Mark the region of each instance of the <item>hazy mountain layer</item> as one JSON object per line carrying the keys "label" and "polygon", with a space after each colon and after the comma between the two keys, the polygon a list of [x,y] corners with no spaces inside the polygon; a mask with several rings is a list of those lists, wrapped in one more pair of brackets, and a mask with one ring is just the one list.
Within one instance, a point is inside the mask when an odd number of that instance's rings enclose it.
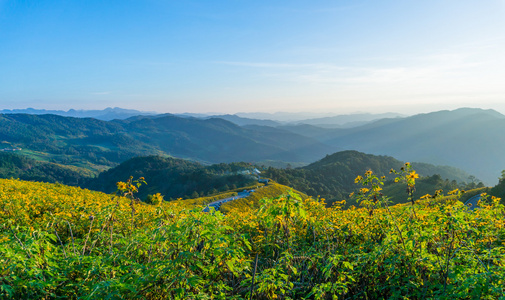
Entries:
{"label": "hazy mountain layer", "polygon": [[18,147],[23,149],[19,153],[38,159],[98,169],[102,166],[112,166],[135,156],[150,155],[168,155],[212,163],[242,161],[278,160],[288,162],[302,162],[309,163],[335,151],[331,148],[314,139],[279,129],[268,127],[262,127],[255,129],[241,127],[225,120],[214,118],[206,120],[165,115],[154,117],[136,117],[125,120],[103,121],[90,118],[75,118],[50,115],[5,114],[0,116],[0,138],[5,148]]}
{"label": "hazy mountain layer", "polygon": [[219,118],[202,119],[190,117],[179,117],[174,115],[138,116],[123,120],[116,120],[107,122],[89,118],[73,118],[50,115],[0,114],[0,140],[4,142],[4,147],[22,147],[21,154],[28,155],[35,159],[69,164],[98,171],[108,166],[113,166],[134,156],[157,155],[173,156],[210,163],[241,161],[255,162],[264,161],[275,161],[309,163],[336,151],[348,149],[374,154],[392,156],[403,161],[415,161],[454,166],[473,174],[488,184],[494,184],[505,166],[505,158],[502,154],[505,144],[501,132],[505,125],[505,117],[496,111],[466,108],[452,111],[443,111],[403,118],[382,119],[359,127],[331,129],[311,125],[281,126],[246,125],[240,126]]}
{"label": "hazy mountain layer", "polygon": [[389,155],[404,161],[418,161],[442,165],[448,165],[460,168],[475,175],[489,184],[495,184],[501,170],[505,169],[505,157],[502,152],[505,147],[505,139],[502,134],[505,127],[505,116],[493,110],[488,110],[464,108],[452,111],[442,111],[425,114],[421,114],[410,117],[397,119],[384,119],[358,127],[348,129],[322,130],[316,127],[301,126],[286,128],[293,132],[317,139],[331,146],[343,149],[356,150],[372,154]]}
{"label": "hazy mountain layer", "polygon": [[71,109],[67,111],[59,110],[55,110],[35,109],[31,108],[23,109],[15,109],[11,110],[5,109],[0,111],[1,114],[34,114],[38,115],[45,114],[51,114],[70,117],[88,118],[92,118],[109,121],[115,119],[125,119],[133,116],[144,115],[153,115],[157,113],[153,112],[147,112],[135,110],[118,108],[119,107],[111,108],[110,107],[103,110],[79,110]]}
{"label": "hazy mountain layer", "polygon": [[206,118],[219,118],[231,122],[240,126],[251,125],[269,126],[274,127],[281,125],[281,124],[282,123],[271,120],[263,119],[257,119],[240,117],[236,115],[231,115],[229,114],[225,115],[217,115]]}
{"label": "hazy mountain layer", "polygon": [[328,117],[317,118],[301,120],[293,122],[288,125],[297,125],[301,124],[312,125],[324,128],[347,128],[356,127],[374,121],[386,118],[400,118],[406,116],[396,113],[371,114],[369,113],[355,113],[357,114],[340,115]]}

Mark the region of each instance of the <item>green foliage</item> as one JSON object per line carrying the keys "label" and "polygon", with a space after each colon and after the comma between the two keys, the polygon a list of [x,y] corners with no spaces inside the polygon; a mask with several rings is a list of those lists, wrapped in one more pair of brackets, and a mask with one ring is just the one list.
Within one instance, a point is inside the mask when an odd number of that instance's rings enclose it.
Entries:
{"label": "green foliage", "polygon": [[[165,202],[155,206],[132,201],[142,179],[119,183],[119,190],[127,199],[65,186],[0,179],[0,299],[47,299],[64,298],[109,299],[393,299],[497,299],[505,297],[505,219],[505,207],[495,198],[483,196],[478,209],[471,212],[457,200],[437,195],[405,205],[390,206],[381,188],[384,179],[370,172],[354,179],[361,187],[357,194],[364,207],[342,210],[339,204],[327,209],[323,202],[288,192],[281,197],[261,199],[257,206],[245,211],[235,210],[225,216],[219,212],[204,213],[200,207],[187,209],[175,202]],[[415,172],[408,169],[395,175],[412,187],[416,184]]]}
{"label": "green foliage", "polygon": [[163,203],[164,199],[164,196],[159,193],[157,193],[153,195],[148,195],[146,201],[146,203],[155,205],[159,205],[159,204]]}
{"label": "green foliage", "polygon": [[11,153],[0,152],[0,178],[17,178],[26,180],[50,182],[54,183],[57,182],[69,185],[77,185],[83,183],[88,178],[94,175],[93,173],[85,169],[69,166],[65,166],[53,163],[41,162],[19,155]]}
{"label": "green foliage", "polygon": [[[220,210],[224,213],[239,211],[248,211],[252,208],[258,208],[262,199],[269,198],[275,198],[281,195],[286,194],[293,190],[292,188],[271,181],[268,185],[261,186],[252,193],[247,197],[228,202],[222,204]],[[306,199],[308,196],[302,193],[294,191]]]}

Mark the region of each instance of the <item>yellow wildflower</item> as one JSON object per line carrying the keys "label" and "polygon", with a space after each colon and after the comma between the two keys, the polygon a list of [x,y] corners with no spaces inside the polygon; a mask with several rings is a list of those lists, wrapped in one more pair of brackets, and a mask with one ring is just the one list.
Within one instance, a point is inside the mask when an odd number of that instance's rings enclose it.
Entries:
{"label": "yellow wildflower", "polygon": [[449,194],[447,195],[451,195],[456,194],[459,190],[460,189],[456,189],[454,190],[453,190],[447,193]]}
{"label": "yellow wildflower", "polygon": [[419,178],[419,175],[414,171],[412,171],[408,176],[409,179],[414,179]]}

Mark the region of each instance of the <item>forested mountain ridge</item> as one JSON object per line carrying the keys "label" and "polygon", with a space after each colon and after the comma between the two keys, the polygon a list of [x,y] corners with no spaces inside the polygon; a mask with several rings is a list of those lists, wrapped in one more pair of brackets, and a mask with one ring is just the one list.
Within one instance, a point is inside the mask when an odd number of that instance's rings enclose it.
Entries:
{"label": "forested mountain ridge", "polygon": [[[403,162],[388,156],[377,156],[349,150],[347,151],[337,152],[307,166],[294,169],[284,169],[268,168],[264,170],[262,175],[272,179],[282,184],[288,185],[309,195],[315,197],[319,196],[326,199],[328,203],[345,199],[357,188],[354,179],[365,171],[370,170],[380,176],[386,176],[389,180],[395,177],[389,173],[392,168],[398,170],[403,166]],[[442,177],[437,175],[436,179],[427,182],[427,189],[432,186],[433,190],[439,189],[443,186],[451,187],[452,189],[457,188],[459,184],[468,180],[469,175],[465,172],[452,167],[442,166],[438,166],[422,163],[419,164],[420,168],[416,169],[418,163],[412,163],[413,167],[422,176],[432,176],[436,174],[442,174],[448,177]]]}
{"label": "forested mountain ridge", "polygon": [[125,120],[103,121],[90,118],[76,118],[48,115],[9,114],[0,116],[0,139],[5,145],[23,148],[20,154],[29,155],[37,159],[48,156],[47,160],[67,164],[89,167],[89,164],[110,167],[135,156],[156,155],[169,155],[211,163],[242,161],[277,160],[308,163],[332,152],[332,148],[313,139],[285,131],[272,133],[244,128],[227,121],[213,118],[206,120],[165,115],[157,117],[136,117]]}
{"label": "forested mountain ridge", "polygon": [[84,169],[70,166],[66,166],[53,163],[37,161],[27,157],[10,153],[0,152],[0,178],[16,178],[31,181],[40,181],[52,183],[62,183],[68,185],[77,185],[84,184],[92,174]]}
{"label": "forested mountain ridge", "polygon": [[170,115],[165,115],[161,117],[139,119],[132,122],[126,121],[115,121],[124,125],[131,135],[152,145],[156,145],[158,149],[177,157],[188,158],[214,163],[240,161],[256,161],[266,159],[301,162],[310,162],[332,152],[332,148],[321,143],[314,139],[285,131],[269,132],[244,128],[225,120],[217,118],[212,118],[204,120],[193,118],[182,118]]}
{"label": "forested mountain ridge", "polygon": [[106,166],[111,166],[134,156],[161,153],[148,144],[133,139],[120,124],[89,118],[76,118],[51,115],[8,114],[0,116],[0,140],[5,145],[21,147],[20,154],[27,155],[39,160],[44,160],[71,165],[81,166],[93,168],[90,164]]}
{"label": "forested mountain ridge", "polygon": [[487,110],[471,108],[464,108],[451,111],[441,111],[411,116],[406,118],[384,119],[354,128],[322,131],[304,127],[298,131],[296,126],[289,129],[295,132],[312,137],[331,146],[349,150],[356,150],[367,153],[379,155],[388,155],[404,161],[418,161],[440,165],[448,165],[460,168],[475,175],[489,184],[495,183],[505,165],[505,157],[502,152],[505,147],[505,139],[502,134],[505,127],[505,116],[493,110]]}
{"label": "forested mountain ridge", "polygon": [[0,110],[0,114],[33,114],[37,115],[50,114],[68,117],[87,118],[93,118],[107,121],[115,119],[125,119],[133,116],[144,115],[153,115],[157,113],[153,112],[147,112],[130,109],[126,109],[115,107],[113,108],[109,107],[102,110],[79,110],[71,109],[67,111],[59,110],[33,109],[35,108],[19,109],[14,109],[10,110],[8,109]]}
{"label": "forested mountain ridge", "polygon": [[505,165],[501,149],[505,148],[505,140],[500,133],[505,126],[505,117],[496,111],[466,108],[452,111],[442,111],[403,118],[383,119],[359,127],[331,129],[307,125],[273,127],[258,125],[240,126],[219,118],[207,118],[181,117],[169,114],[153,116],[138,116],[124,120],[104,121],[88,118],[74,118],[51,115],[34,115],[18,114],[0,115],[0,139],[6,147],[19,147],[23,149],[20,153],[36,159],[76,166],[94,170],[96,174],[102,170],[116,165],[132,157],[150,155],[173,156],[208,163],[243,161],[252,162],[271,161],[292,162],[296,165],[311,163],[330,153],[347,149],[378,155],[388,155],[403,161],[415,161],[454,166],[464,170],[493,185]]}
{"label": "forested mountain ridge", "polygon": [[217,194],[217,193],[257,184],[257,179],[250,171],[255,167],[247,163],[232,163],[228,164],[222,163],[209,166],[204,166],[198,163],[176,158],[153,156],[146,157],[137,157],[128,160],[116,167],[103,172],[96,178],[89,180],[83,187],[108,193],[115,192],[117,188],[116,182],[121,181],[126,182],[131,175],[135,178],[144,177],[148,184],[139,193],[139,197],[144,199],[150,194],[160,193],[165,196],[165,200],[180,198],[195,198]]}
{"label": "forested mountain ridge", "polygon": [[227,114],[225,115],[214,115],[207,117],[203,118],[205,119],[212,118],[219,118],[233,123],[240,126],[251,125],[269,126],[274,127],[279,126],[281,123],[272,120],[262,119],[257,119],[240,117],[236,115]]}

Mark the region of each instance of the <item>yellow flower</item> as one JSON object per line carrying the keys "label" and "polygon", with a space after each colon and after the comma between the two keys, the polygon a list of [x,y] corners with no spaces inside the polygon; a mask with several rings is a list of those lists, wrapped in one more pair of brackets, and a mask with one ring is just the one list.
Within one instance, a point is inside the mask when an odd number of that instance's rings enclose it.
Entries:
{"label": "yellow flower", "polygon": [[410,179],[414,179],[419,178],[419,175],[414,171],[412,171],[407,177]]}
{"label": "yellow flower", "polygon": [[368,192],[370,190],[367,188],[361,188],[360,190],[360,194],[361,192],[363,194]]}
{"label": "yellow flower", "polygon": [[354,182],[356,183],[360,182],[363,178],[363,177],[359,175],[355,178]]}
{"label": "yellow flower", "polygon": [[456,194],[459,190],[460,189],[456,189],[447,193],[449,194],[447,195],[451,195]]}
{"label": "yellow flower", "polygon": [[127,184],[123,182],[117,182],[116,184],[118,189],[121,190],[126,190],[127,188]]}

